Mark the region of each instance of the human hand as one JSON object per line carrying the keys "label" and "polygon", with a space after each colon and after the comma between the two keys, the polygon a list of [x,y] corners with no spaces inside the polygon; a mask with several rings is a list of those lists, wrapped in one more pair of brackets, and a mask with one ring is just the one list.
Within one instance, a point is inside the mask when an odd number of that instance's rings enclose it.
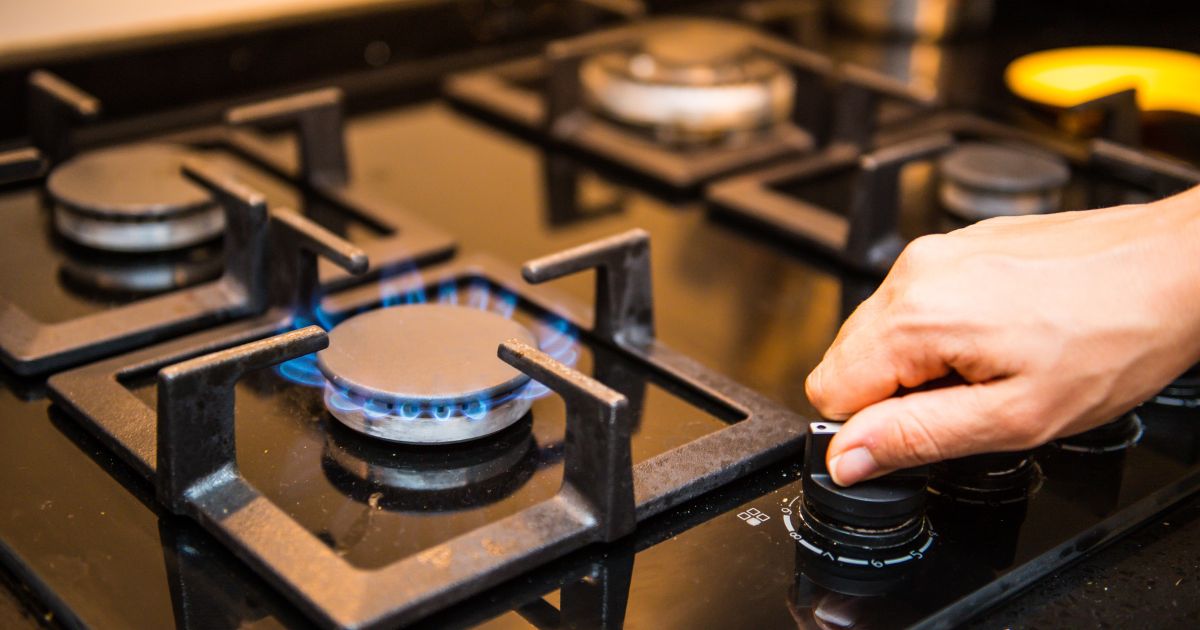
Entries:
{"label": "human hand", "polygon": [[[902,468],[976,453],[1021,450],[1098,426],[1149,398],[1200,358],[1200,192],[1200,188],[1154,203],[1057,214],[991,219],[951,233],[919,238],[906,248],[878,290],[854,311],[805,385],[809,399],[829,419],[848,420],[829,446],[827,462],[837,484],[848,485]],[[900,388],[912,388],[955,373],[966,383],[894,396]]]}

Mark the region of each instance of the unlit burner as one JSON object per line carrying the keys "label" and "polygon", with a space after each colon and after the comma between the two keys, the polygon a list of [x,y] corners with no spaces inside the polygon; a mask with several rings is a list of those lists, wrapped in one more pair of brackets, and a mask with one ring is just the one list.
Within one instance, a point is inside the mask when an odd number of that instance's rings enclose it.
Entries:
{"label": "unlit burner", "polygon": [[65,285],[82,294],[104,298],[119,296],[142,296],[190,286],[219,277],[223,269],[222,249],[218,243],[158,254],[151,253],[121,255],[105,252],[99,253],[83,247],[70,247],[61,261],[60,273]]}
{"label": "unlit burner", "polygon": [[785,66],[755,49],[753,32],[738,24],[702,19],[677,19],[648,36],[633,50],[600,53],[582,63],[579,77],[589,103],[598,111],[619,122],[651,130],[659,141],[675,144],[696,144],[721,140],[774,125],[789,117],[795,96],[795,81]]}
{"label": "unlit burner", "polygon": [[496,352],[501,343],[514,337],[536,347],[538,338],[522,325],[491,311],[441,304],[422,304],[374,310],[351,318],[330,330],[328,348],[318,354],[318,366],[328,381],[324,398],[331,415],[346,425],[362,433],[387,440],[408,443],[455,443],[479,438],[510,426],[528,412],[533,400],[521,394],[530,377],[500,361]]}
{"label": "unlit burner", "polygon": [[224,216],[221,209],[206,191],[186,180],[181,171],[182,162],[193,155],[186,147],[168,144],[141,143],[87,152],[69,160],[53,170],[47,180],[47,190],[55,203],[53,214],[57,230],[67,239],[95,249],[119,252],[155,252],[179,249],[209,240],[221,233],[224,227]]}
{"label": "unlit burner", "polygon": [[939,196],[941,203],[948,211],[968,221],[978,221],[993,217],[1026,215],[1053,212],[1061,209],[1063,188],[1069,180],[1070,172],[1068,165],[1063,158],[1034,148],[975,142],[962,144],[943,155],[939,163],[941,182]]}

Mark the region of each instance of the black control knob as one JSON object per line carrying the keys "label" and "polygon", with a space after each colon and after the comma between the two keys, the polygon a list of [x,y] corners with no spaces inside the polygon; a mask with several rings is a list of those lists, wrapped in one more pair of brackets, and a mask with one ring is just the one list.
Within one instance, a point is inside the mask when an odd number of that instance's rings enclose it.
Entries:
{"label": "black control knob", "polygon": [[1154,398],[1154,402],[1168,406],[1187,407],[1193,407],[1200,406],[1200,363],[1190,368],[1171,383]]}
{"label": "black control knob", "polygon": [[826,456],[831,438],[841,429],[842,423],[817,422],[809,424],[802,484],[804,492],[800,516],[805,525],[814,533],[832,543],[862,549],[888,549],[906,545],[921,538],[927,529],[924,513],[928,472],[925,467],[907,469],[847,487],[836,485],[826,465]]}
{"label": "black control knob", "polygon": [[1041,483],[1041,473],[1032,453],[1027,451],[972,455],[935,464],[931,468],[930,492],[955,501],[978,504],[995,505],[1024,501]]}
{"label": "black control knob", "polygon": [[1062,438],[1053,443],[1061,450],[1083,453],[1104,453],[1120,451],[1135,445],[1141,440],[1145,426],[1136,411],[1131,411],[1113,421],[1079,434]]}

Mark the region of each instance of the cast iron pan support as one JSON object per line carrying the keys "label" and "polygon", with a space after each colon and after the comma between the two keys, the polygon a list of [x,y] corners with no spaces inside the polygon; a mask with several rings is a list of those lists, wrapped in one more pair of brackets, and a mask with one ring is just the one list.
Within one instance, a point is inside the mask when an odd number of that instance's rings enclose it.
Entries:
{"label": "cast iron pan support", "polygon": [[[236,463],[235,384],[244,374],[326,348],[329,338],[318,326],[312,326],[171,365],[158,372],[155,483],[158,499],[175,513],[190,515],[229,545],[244,545],[241,556],[278,584],[282,582],[295,601],[330,625],[362,627],[398,624],[474,593],[589,542],[614,540],[632,532],[636,523],[628,402],[622,395],[514,339],[501,344],[497,356],[562,396],[567,412],[563,485],[553,498],[382,569],[363,571],[348,565],[281,510],[269,504],[240,474]],[[350,601],[330,583],[364,595]]]}
{"label": "cast iron pan support", "polygon": [[272,246],[277,248],[284,254],[273,259],[271,270],[271,305],[287,309],[297,321],[311,323],[317,321],[315,314],[321,297],[318,269],[318,257],[324,257],[353,275],[361,275],[367,272],[369,260],[366,252],[312,221],[290,210],[280,210],[272,213],[273,233]]}
{"label": "cast iron pan support", "polygon": [[288,209],[279,209],[270,213],[270,249],[280,253],[270,257],[270,271],[265,270],[267,256],[262,255],[266,246],[264,233],[255,235],[257,242],[246,242],[245,231],[234,220],[246,221],[245,217],[266,212],[265,201],[261,195],[229,177],[223,177],[196,159],[184,164],[184,174],[207,189],[228,209],[227,220],[236,228],[226,237],[234,240],[226,246],[227,273],[249,298],[256,313],[269,305],[288,309],[298,319],[310,323],[314,321],[313,312],[320,298],[317,267],[318,257],[325,257],[352,274],[360,275],[367,270],[368,258],[365,252],[310,220]]}
{"label": "cast iron pan support", "polygon": [[343,137],[344,121],[341,90],[337,88],[325,88],[235,108],[226,113],[226,123],[235,126],[253,126],[257,127],[290,126],[298,130],[300,176],[313,187],[346,185],[349,175],[346,149]]}
{"label": "cast iron pan support", "polygon": [[595,520],[599,539],[611,542],[633,531],[636,523],[630,440],[632,429],[627,399],[616,391],[554,360],[544,353],[516,339],[503,342],[497,351],[500,358],[563,397],[567,412],[563,483],[559,496],[590,515]]}
{"label": "cast iron pan support", "polygon": [[925,108],[932,107],[939,103],[936,94],[906,84],[871,70],[851,64],[841,64],[836,75],[837,83],[831,134],[828,144],[853,146],[862,151],[868,150],[872,144],[879,118],[880,103],[887,97]]}
{"label": "cast iron pan support", "polygon": [[29,180],[41,175],[45,168],[45,161],[38,150],[32,146],[0,153],[0,185],[15,182]]}
{"label": "cast iron pan support", "polygon": [[1134,148],[1141,146],[1140,112],[1137,103],[1137,89],[1130,88],[1090,100],[1071,107],[1065,112],[1070,116],[1100,116],[1099,137]]}
{"label": "cast iron pan support", "polygon": [[842,253],[845,259],[862,268],[886,271],[896,259],[907,242],[899,232],[900,171],[910,163],[935,156],[953,146],[955,140],[948,134],[934,134],[878,150],[860,158],[848,212],[848,230]]}
{"label": "cast iron pan support", "polygon": [[252,313],[261,312],[266,306],[266,251],[268,231],[268,212],[265,196],[197,158],[184,161],[182,168],[183,175],[209,192],[223,209],[226,223],[224,247],[224,274],[221,280],[245,301],[245,309]]}
{"label": "cast iron pan support", "polygon": [[[1132,146],[1098,138],[1091,141],[1089,147],[1089,163],[1114,172],[1121,177],[1145,187],[1161,197],[1178,193],[1200,183],[1200,172],[1195,168],[1185,163],[1146,153]],[[1114,204],[1123,202],[1114,199]]]}
{"label": "cast iron pan support", "polygon": [[99,100],[52,73],[42,70],[34,70],[29,77],[29,124],[32,143],[54,164],[71,157],[74,152],[72,129],[78,123],[94,120],[100,115],[101,105]]}
{"label": "cast iron pan support", "polygon": [[548,69],[544,94],[545,122],[547,134],[560,139],[572,136],[574,129],[573,120],[583,114],[583,90],[579,76],[579,70],[584,60],[594,53],[603,50],[610,51],[627,49],[636,45],[640,39],[640,34],[620,30],[615,32],[602,32],[566,41],[549,43],[544,51]]}
{"label": "cast iron pan support", "polygon": [[603,339],[617,345],[647,346],[655,339],[650,263],[650,235],[642,229],[634,229],[618,235],[589,243],[527,262],[521,270],[526,281],[536,284],[593,268],[596,270],[596,301],[592,332]]}
{"label": "cast iron pan support", "polygon": [[189,360],[161,369],[158,378],[157,468],[156,487],[159,500],[176,514],[187,514],[194,503],[208,504],[213,498],[221,505],[236,508],[244,497],[225,491],[238,477],[234,432],[234,385],[246,372],[267,367],[323,349],[328,345],[327,334],[316,325]]}

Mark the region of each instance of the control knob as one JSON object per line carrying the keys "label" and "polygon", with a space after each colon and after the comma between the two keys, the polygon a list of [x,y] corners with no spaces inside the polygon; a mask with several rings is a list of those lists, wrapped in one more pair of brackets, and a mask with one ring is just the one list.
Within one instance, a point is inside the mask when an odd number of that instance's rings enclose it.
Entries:
{"label": "control knob", "polygon": [[817,422],[809,424],[802,482],[803,496],[799,511],[804,528],[818,540],[820,546],[841,549],[859,556],[877,551],[885,556],[899,549],[915,545],[917,550],[930,535],[925,513],[926,487],[929,477],[927,467],[910,468],[846,487],[840,486],[834,482],[826,464],[826,456],[830,442],[843,424],[833,422]]}

